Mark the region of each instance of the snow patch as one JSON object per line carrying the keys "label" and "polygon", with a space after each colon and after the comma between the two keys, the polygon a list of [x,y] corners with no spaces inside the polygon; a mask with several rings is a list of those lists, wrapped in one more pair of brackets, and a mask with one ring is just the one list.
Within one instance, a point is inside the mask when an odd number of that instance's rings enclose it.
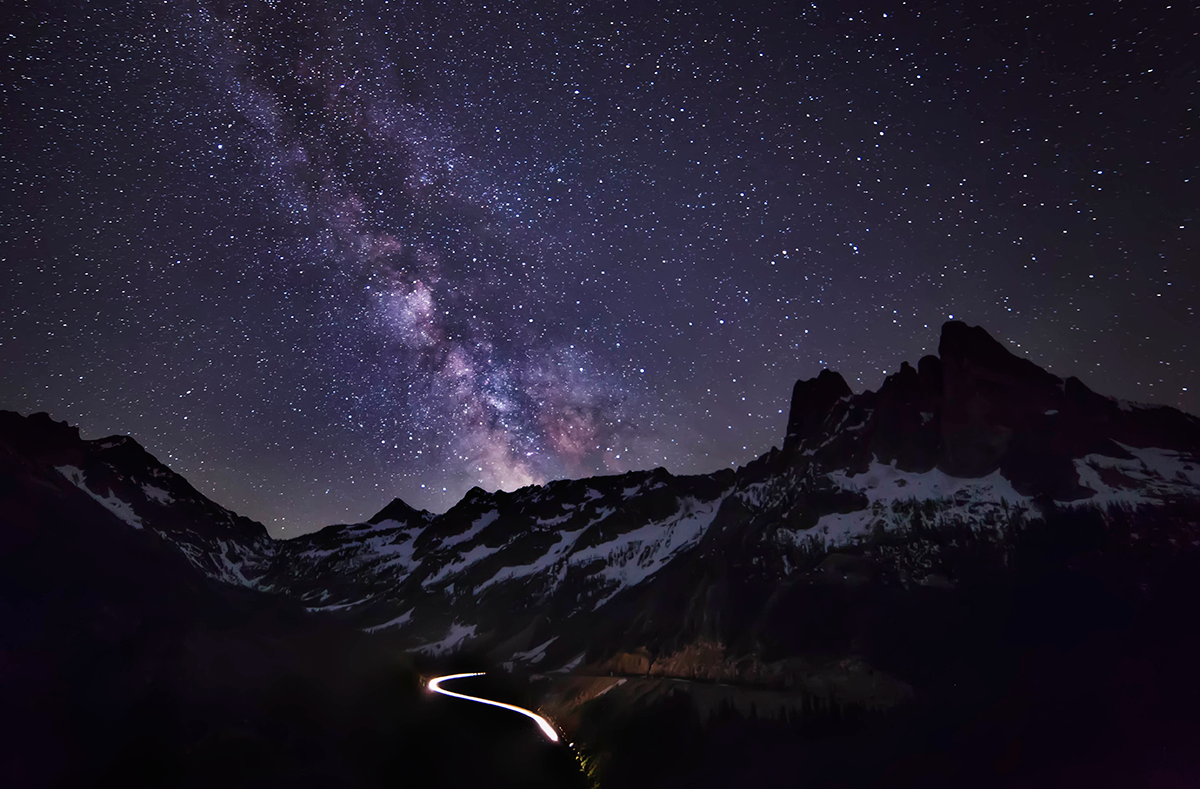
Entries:
{"label": "snow patch", "polygon": [[448,537],[440,543],[442,548],[448,548],[471,539],[476,536],[485,528],[499,519],[499,512],[496,510],[491,510],[480,515],[466,531],[462,533]]}
{"label": "snow patch", "polygon": [[399,577],[393,580],[402,580],[414,571],[421,564],[421,560],[414,561],[415,541],[423,530],[423,526],[401,532],[395,529],[397,522],[390,520],[391,528],[381,528],[381,523],[371,530],[358,531],[356,527],[350,527],[355,533],[353,537],[328,548],[312,548],[295,554],[296,559],[314,563],[336,555],[337,569],[348,571],[369,570],[375,573],[394,567],[399,569]]}
{"label": "snow patch", "polygon": [[584,658],[586,653],[581,653],[560,668],[555,670],[553,673],[567,673],[573,670],[581,664]]}
{"label": "snow patch", "polygon": [[592,698],[594,699],[604,695],[615,688],[620,686],[626,683],[626,678],[620,678],[614,683],[605,688],[594,696]]}
{"label": "snow patch", "polygon": [[475,636],[476,625],[463,625],[453,622],[446,637],[440,641],[417,647],[413,651],[434,656],[444,655],[458,648],[467,640]]}
{"label": "snow patch", "polygon": [[217,541],[220,547],[218,554],[221,565],[218,570],[223,571],[219,577],[227,582],[257,589],[257,578],[251,578],[246,575],[247,563],[244,558],[235,550],[231,552],[229,543],[219,538]]}
{"label": "snow patch", "polygon": [[615,512],[615,508],[599,508],[590,522],[578,530],[567,532],[560,532],[559,539],[542,557],[527,565],[503,568],[490,579],[475,588],[474,592],[477,594],[488,587],[498,583],[524,577],[552,569],[561,562],[583,533],[592,526],[599,523]]}
{"label": "snow patch", "polygon": [[310,607],[306,607],[306,611],[311,613],[316,612],[325,612],[343,610],[357,606],[362,604],[368,602],[370,598],[346,603],[324,606]]}
{"label": "snow patch", "polygon": [[828,476],[839,487],[864,494],[870,503],[915,499],[919,500],[949,498],[963,492],[974,499],[999,502],[1001,498],[1011,502],[1025,502],[1025,497],[1015,491],[1010,482],[1002,476],[998,470],[989,475],[979,478],[960,478],[951,476],[937,469],[924,472],[909,472],[897,469],[894,464],[884,464],[874,461],[865,473],[851,476],[842,471],[831,472]]}
{"label": "snow patch", "polygon": [[506,567],[497,572],[494,576],[474,589],[475,594],[495,584],[524,577],[552,569],[570,549],[587,528],[597,521],[593,521],[583,528],[575,531],[560,533],[558,541],[540,558],[529,564],[513,567]]}
{"label": "snow patch", "polygon": [[552,642],[556,640],[556,636],[529,650],[522,652],[517,652],[512,655],[513,661],[520,661],[528,663],[537,663],[544,659],[546,650]]}
{"label": "snow patch", "polygon": [[149,484],[145,483],[141,485],[143,491],[148,499],[152,500],[164,505],[172,503],[174,500],[168,491]]}
{"label": "snow patch", "polygon": [[406,575],[414,570],[421,564],[420,560],[414,561],[415,541],[423,531],[423,526],[409,531],[401,532],[405,539],[399,540],[397,535],[380,535],[370,538],[362,543],[364,547],[364,554],[384,559],[375,569],[381,569],[398,566],[404,571]]}
{"label": "snow patch", "polygon": [[659,570],[680,552],[692,548],[700,541],[715,517],[716,513],[727,494],[723,494],[715,500],[703,503],[692,497],[681,499],[679,512],[663,521],[649,523],[642,527],[617,536],[608,542],[576,552],[568,560],[571,565],[579,565],[601,560],[605,565],[596,576],[605,582],[608,594],[596,603],[593,610],[599,608],[623,590],[641,583]]}
{"label": "snow patch", "polygon": [[1027,510],[1031,503],[1029,499],[1015,491],[1010,482],[997,471],[982,478],[964,478],[954,477],[936,469],[925,472],[908,472],[896,468],[894,464],[883,464],[874,460],[865,473],[850,476],[843,471],[832,472],[826,476],[842,489],[860,493],[868,499],[868,507],[850,513],[833,513],[822,516],[813,528],[804,530],[780,530],[780,537],[797,544],[812,536],[822,537],[829,546],[844,544],[870,532],[879,523],[886,528],[900,528],[906,525],[910,516],[907,512],[896,512],[893,506],[896,502],[919,501],[935,501],[938,505],[936,515],[939,519],[968,523],[982,523],[985,517],[995,518],[1005,511],[1006,505]]}
{"label": "snow patch", "polygon": [[135,512],[130,504],[111,494],[102,496],[92,491],[86,484],[83,471],[76,467],[66,465],[55,468],[66,479],[95,500],[124,522],[136,529],[143,529],[142,519]]}
{"label": "snow patch", "polygon": [[1200,468],[1197,464],[1197,458],[1176,451],[1157,448],[1137,448],[1118,443],[1123,449],[1133,455],[1153,473],[1165,481],[1200,487]]}
{"label": "snow patch", "polygon": [[[1200,497],[1200,467],[1194,458],[1176,451],[1157,448],[1137,448],[1116,442],[1123,450],[1132,455],[1133,459],[1121,459],[1093,453],[1074,461],[1080,484],[1096,493],[1092,496],[1066,505],[1088,504],[1093,505],[1161,503],[1166,498],[1174,496]],[[1118,471],[1119,477],[1110,484],[1103,481],[1101,470]],[[1130,485],[1120,485],[1120,476],[1130,480]]]}
{"label": "snow patch", "polygon": [[422,582],[422,586],[427,588],[444,580],[449,577],[462,571],[481,560],[502,550],[506,545],[492,547],[480,544],[474,547],[464,554],[460,558],[445,565]]}
{"label": "snow patch", "polygon": [[366,633],[374,633],[388,628],[400,626],[410,621],[415,608],[407,611],[389,621],[374,626],[363,628]]}
{"label": "snow patch", "polygon": [[749,485],[736,493],[740,500],[752,507],[760,507],[769,494],[770,482],[758,482]]}

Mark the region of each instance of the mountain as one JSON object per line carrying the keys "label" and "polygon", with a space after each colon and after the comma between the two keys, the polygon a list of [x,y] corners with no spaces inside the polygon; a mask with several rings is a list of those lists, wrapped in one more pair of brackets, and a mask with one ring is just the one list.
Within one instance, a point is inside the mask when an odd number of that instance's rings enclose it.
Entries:
{"label": "mountain", "polygon": [[22,466],[24,473],[38,476],[45,484],[61,489],[65,480],[78,492],[136,531],[146,530],[172,545],[205,574],[230,583],[252,585],[275,556],[275,546],[263,526],[217,505],[194,489],[184,478],[167,468],[130,437],[116,436],[89,441],[81,440],[78,429],[52,420],[44,412],[25,418],[12,412],[0,411],[0,431],[8,457]]}
{"label": "mountain", "polygon": [[[477,487],[441,516],[414,509],[397,499],[365,523],[334,526],[292,540],[273,541],[262,526],[215,505],[127,436],[82,441],[77,430],[39,415],[0,414],[0,428],[11,451],[37,464],[56,485],[63,480],[131,527],[158,535],[209,577],[302,601],[309,611],[335,615],[370,631],[387,629],[403,633],[413,648],[438,655],[468,645],[505,660],[552,668],[586,656],[591,664],[610,659],[593,623],[600,610],[614,635],[611,650],[649,648],[651,641],[680,648],[696,639],[727,646],[742,622],[759,618],[763,612],[724,613],[736,595],[725,576],[734,571],[770,588],[818,573],[852,580],[880,575],[900,585],[951,584],[964,571],[940,550],[917,556],[911,539],[897,556],[844,557],[838,550],[921,529],[968,529],[975,538],[996,537],[1016,521],[1038,520],[1046,507],[1160,507],[1200,497],[1200,420],[1171,408],[1136,404],[1096,395],[1076,378],[1061,379],[1012,354],[982,329],[951,321],[943,327],[938,352],[887,377],[878,391],[854,395],[839,374],[828,370],[795,385],[783,444],[742,469],[678,478],[661,469],[487,493]],[[1179,539],[1151,531],[1132,539],[1147,541]],[[713,582],[681,581],[698,575]]]}
{"label": "mountain", "polygon": [[0,742],[0,784],[7,786],[378,787],[411,783],[447,786],[579,786],[574,760],[540,750],[541,736],[435,705],[421,689],[420,678],[389,634],[371,635],[309,613],[292,599],[255,590],[260,564],[269,561],[275,549],[262,527],[208,501],[129,439],[80,440],[77,430],[39,415],[0,414],[0,719],[6,724]]}
{"label": "mountain", "polygon": [[[365,523],[333,526],[285,542],[270,540],[262,526],[214,505],[127,437],[83,441],[76,430],[42,415],[0,414],[0,442],[19,488],[52,489],[78,512],[120,521],[214,580],[302,607],[315,618],[366,632],[433,660],[465,651],[517,671],[548,676],[547,709],[595,742],[633,724],[621,715],[650,714],[682,692],[705,717],[736,709],[757,715],[811,715],[814,709],[907,710],[982,703],[1008,691],[1019,658],[1057,632],[1075,634],[1079,645],[1118,625],[1156,645],[1168,619],[1186,634],[1196,632],[1197,616],[1185,605],[1200,540],[1200,419],[1172,408],[1131,403],[1095,394],[1076,378],[1062,379],[1013,354],[981,328],[950,321],[942,329],[937,355],[902,364],[877,390],[854,394],[836,371],[795,383],[783,444],[742,468],[681,477],[660,469],[491,492],[474,489],[447,512],[433,515],[395,500]],[[18,552],[33,517],[17,508],[6,512],[2,548]],[[632,754],[640,745],[627,742],[616,751]],[[605,769],[622,775],[619,758]]]}

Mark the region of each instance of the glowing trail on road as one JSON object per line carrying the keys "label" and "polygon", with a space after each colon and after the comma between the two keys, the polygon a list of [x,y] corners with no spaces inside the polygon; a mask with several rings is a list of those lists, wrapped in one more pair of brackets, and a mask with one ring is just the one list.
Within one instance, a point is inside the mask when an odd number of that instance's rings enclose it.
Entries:
{"label": "glowing trail on road", "polygon": [[559,741],[559,736],[548,720],[529,710],[514,705],[453,692],[443,689],[439,684],[445,681],[484,675],[487,672],[475,672],[441,676],[429,680],[427,686],[430,691],[451,697],[468,700],[513,711],[521,714],[534,720],[550,741],[555,742]]}

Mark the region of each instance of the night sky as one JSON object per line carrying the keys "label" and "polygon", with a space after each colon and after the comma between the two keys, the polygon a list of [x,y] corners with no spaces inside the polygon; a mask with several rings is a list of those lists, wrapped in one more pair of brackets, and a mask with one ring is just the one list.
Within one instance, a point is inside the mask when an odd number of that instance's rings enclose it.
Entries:
{"label": "night sky", "polygon": [[952,317],[981,325],[1059,375],[1077,375],[1098,392],[1196,410],[1200,343],[1197,223],[1197,14],[1190,4],[1148,2],[811,4],[555,2],[14,2],[0,39],[0,242],[0,407],[79,423],[86,437],[128,433],[208,495],[284,536],[366,517],[395,496],[440,512],[476,484],[488,489],[659,466],[687,474],[743,463],[781,442],[792,382],[833,367],[859,392],[936,347],[940,323]]}

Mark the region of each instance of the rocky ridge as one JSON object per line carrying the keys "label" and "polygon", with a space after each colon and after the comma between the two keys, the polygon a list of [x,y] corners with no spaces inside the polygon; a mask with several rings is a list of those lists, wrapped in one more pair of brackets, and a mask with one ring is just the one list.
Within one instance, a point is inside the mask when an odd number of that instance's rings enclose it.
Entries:
{"label": "rocky ridge", "polygon": [[[434,656],[469,649],[526,670],[615,671],[786,685],[867,669],[848,659],[866,627],[887,633],[894,625],[858,621],[850,632],[820,611],[842,611],[862,588],[884,596],[905,589],[942,590],[1009,571],[1015,531],[1061,510],[1092,510],[1133,523],[1124,538],[1176,550],[1196,545],[1197,524],[1189,505],[1200,499],[1200,420],[1168,407],[1132,404],[1095,394],[1076,378],[1062,379],[1013,354],[979,328],[952,321],[943,327],[938,353],[889,375],[878,391],[853,394],[839,374],[828,370],[795,385],[784,443],[743,468],[695,476],[674,476],[662,469],[528,487],[510,493],[475,490],[439,516],[394,501],[366,523],[334,526],[292,540],[271,541],[262,526],[213,504],[128,437],[81,441],[77,430],[39,415],[0,414],[4,452],[63,495],[83,496],[130,525],[173,546],[202,572],[217,580],[303,601],[309,611],[403,638],[412,649]],[[1158,513],[1152,529],[1137,525],[1147,511]],[[887,693],[903,698],[902,680]]]}

